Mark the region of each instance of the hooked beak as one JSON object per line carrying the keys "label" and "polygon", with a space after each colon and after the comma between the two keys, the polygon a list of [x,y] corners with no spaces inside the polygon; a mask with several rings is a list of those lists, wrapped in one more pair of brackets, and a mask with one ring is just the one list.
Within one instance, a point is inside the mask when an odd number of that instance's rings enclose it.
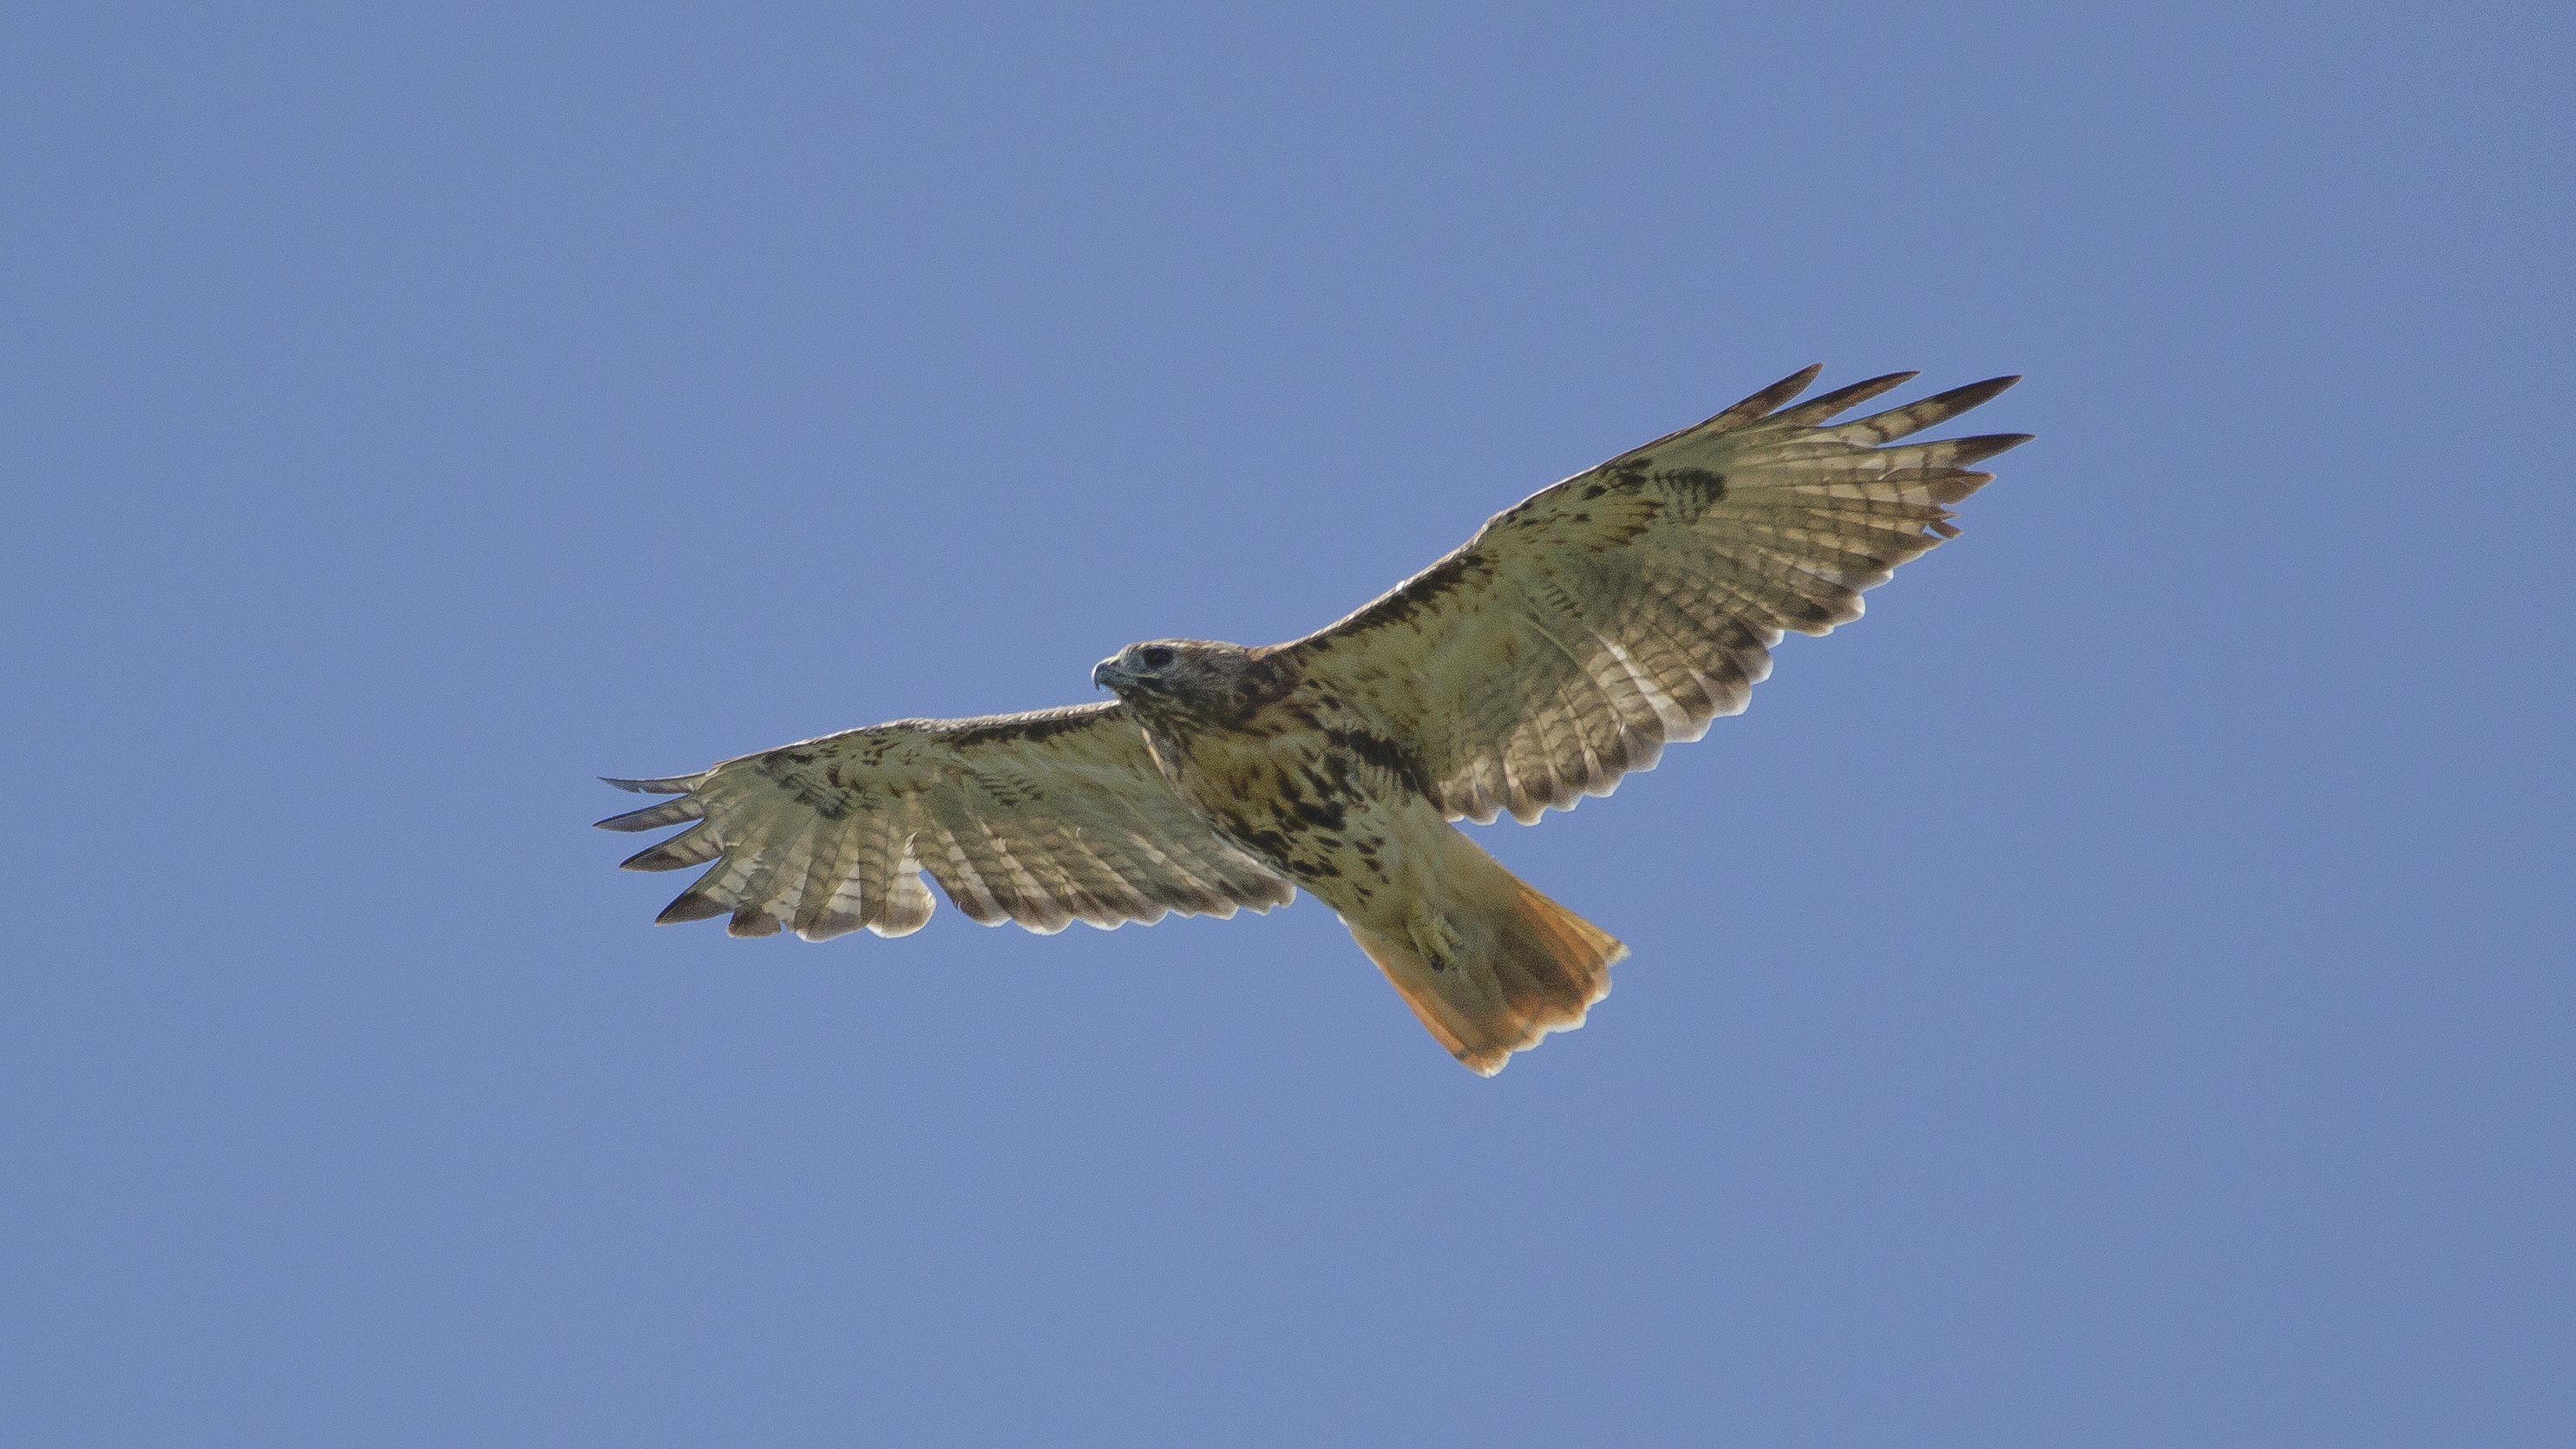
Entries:
{"label": "hooked beak", "polygon": [[1113,680],[1118,677],[1116,668],[1118,660],[1116,656],[1112,656],[1099,662],[1092,672],[1091,679],[1096,688],[1109,688]]}

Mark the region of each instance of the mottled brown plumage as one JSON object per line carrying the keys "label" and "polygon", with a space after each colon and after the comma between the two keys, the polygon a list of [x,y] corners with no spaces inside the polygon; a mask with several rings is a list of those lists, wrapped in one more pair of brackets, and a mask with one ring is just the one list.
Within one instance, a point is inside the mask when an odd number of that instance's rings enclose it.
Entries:
{"label": "mottled brown plumage", "polygon": [[1093,672],[1118,703],[971,720],[894,722],[739,758],[695,776],[610,783],[678,798],[600,823],[624,831],[697,823],[624,863],[638,870],[714,865],[662,913],[663,922],[727,916],[733,935],[907,934],[932,913],[923,871],[972,919],[1051,932],[1078,918],[1097,925],[1286,904],[1301,887],[1332,907],[1438,1040],[1485,1075],[1551,1031],[1580,1025],[1625,947],[1508,873],[1450,820],[1534,819],[1653,765],[1667,741],[1697,739],[1715,716],[1740,712],[1784,631],[1822,634],[1861,615],[1860,593],[1955,532],[1948,509],[1992,477],[1965,466],[2026,440],[2018,434],[1882,447],[1982,403],[2016,379],[1994,379],[1840,425],[1830,418],[1913,377],[1892,373],[1789,407],[1820,369],[1809,368],[1719,414],[1546,489],[1488,522],[1467,544],[1348,618],[1302,640],[1261,648],[1178,638],[1128,646]]}

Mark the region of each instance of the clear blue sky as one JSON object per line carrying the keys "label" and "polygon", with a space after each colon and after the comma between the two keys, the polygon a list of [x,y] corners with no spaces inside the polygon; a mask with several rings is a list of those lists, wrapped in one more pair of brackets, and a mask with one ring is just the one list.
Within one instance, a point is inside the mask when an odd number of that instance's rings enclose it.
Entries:
{"label": "clear blue sky", "polygon": [[[52,5],[17,13],[0,73],[0,450],[12,899],[0,1041],[0,1438],[43,1445],[2551,1445],[2576,1439],[2568,567],[2570,21],[2564,7],[2286,6],[746,7]],[[1383,590],[1520,496],[1817,360],[1831,382],[1920,367],[1925,388],[2027,372],[1966,429],[2039,434],[1855,627],[1788,645],[1750,712],[1575,814],[1478,838],[1635,950],[1592,1022],[1481,1082],[1438,1051],[1324,908],[1040,939],[942,913],[917,937],[813,945],[647,925],[675,882],[618,873],[600,774],[659,774],[855,724],[1082,701],[1091,661],[1138,637],[1291,638]]]}

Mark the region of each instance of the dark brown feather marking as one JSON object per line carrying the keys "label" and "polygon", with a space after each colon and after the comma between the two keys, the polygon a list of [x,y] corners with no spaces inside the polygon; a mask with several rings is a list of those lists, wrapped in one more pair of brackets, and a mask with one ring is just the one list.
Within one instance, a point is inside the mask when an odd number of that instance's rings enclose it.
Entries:
{"label": "dark brown feather marking", "polygon": [[840,785],[834,778],[835,771],[830,765],[818,772],[811,768],[817,758],[814,751],[797,751],[759,760],[755,768],[792,793],[797,802],[811,808],[825,821],[835,821],[846,817],[857,802],[861,793]]}
{"label": "dark brown feather marking", "polygon": [[1336,626],[1338,631],[1350,631],[1403,622],[1440,597],[1468,583],[1489,577],[1493,569],[1488,561],[1472,550],[1463,550],[1444,559],[1381,599]]}
{"label": "dark brown feather marking", "polygon": [[946,742],[960,749],[979,745],[1016,742],[1041,743],[1066,733],[1088,727],[1100,721],[1100,717],[1123,708],[1114,703],[1077,706],[1059,710],[1035,712],[1024,716],[1009,717],[955,731],[946,736]]}
{"label": "dark brown feather marking", "polygon": [[1654,475],[1650,481],[1683,523],[1691,522],[1727,497],[1726,478],[1721,474],[1701,468],[1679,468]]}
{"label": "dark brown feather marking", "polygon": [[1413,793],[1427,798],[1431,793],[1431,783],[1427,771],[1415,752],[1396,741],[1364,731],[1325,731],[1326,742],[1372,766],[1392,773]]}

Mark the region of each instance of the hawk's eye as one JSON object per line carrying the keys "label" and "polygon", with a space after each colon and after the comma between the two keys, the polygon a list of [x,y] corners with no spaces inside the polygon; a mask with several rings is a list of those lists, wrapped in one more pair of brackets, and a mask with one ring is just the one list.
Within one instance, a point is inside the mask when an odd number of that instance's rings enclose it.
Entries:
{"label": "hawk's eye", "polygon": [[1139,659],[1147,668],[1158,669],[1169,667],[1176,660],[1176,653],[1172,648],[1161,646],[1152,646],[1139,651]]}

